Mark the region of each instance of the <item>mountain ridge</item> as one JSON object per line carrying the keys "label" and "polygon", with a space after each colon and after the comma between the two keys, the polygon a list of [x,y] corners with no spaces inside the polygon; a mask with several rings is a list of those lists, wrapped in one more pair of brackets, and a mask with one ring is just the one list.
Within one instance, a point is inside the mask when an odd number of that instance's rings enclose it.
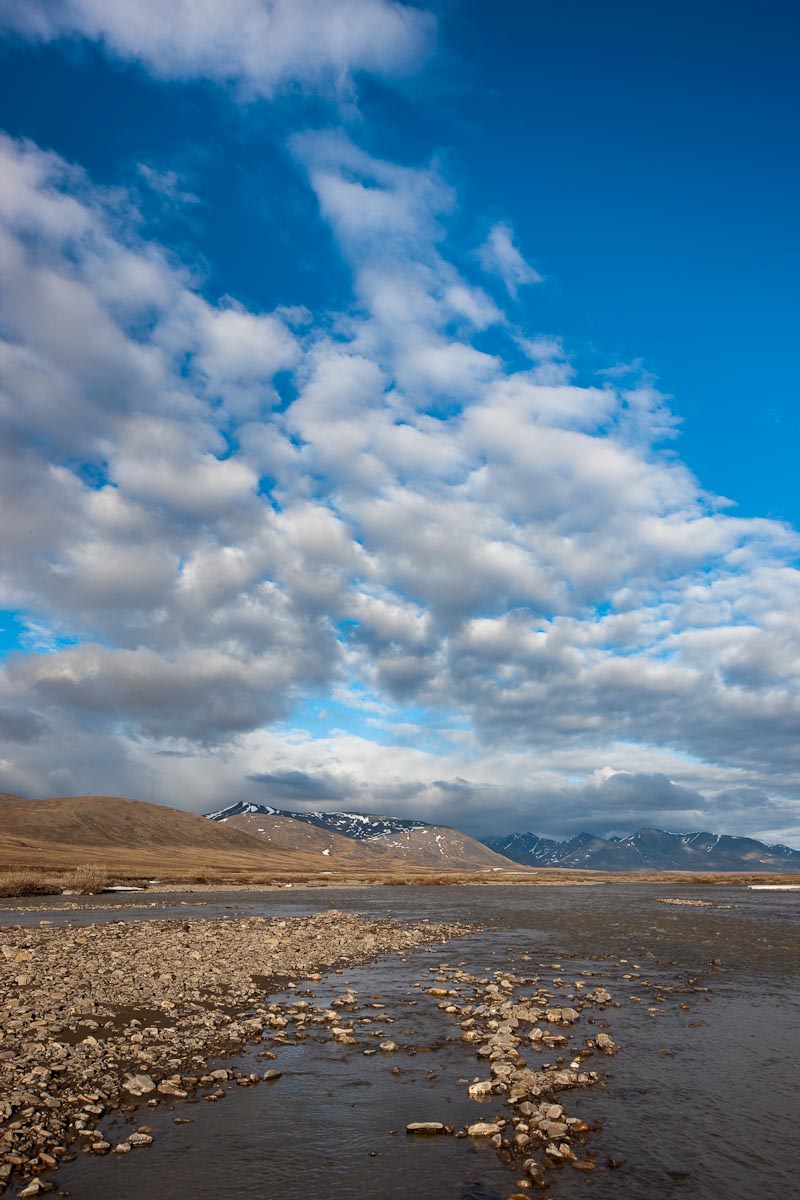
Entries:
{"label": "mountain ridge", "polygon": [[212,821],[223,823],[236,816],[253,815],[278,816],[300,821],[360,841],[373,840],[390,834],[434,827],[428,822],[379,814],[360,813],[348,810],[329,812],[321,810],[302,812],[277,808],[245,801],[239,801],[222,809],[204,815]]}
{"label": "mountain ridge", "polygon": [[205,815],[209,820],[261,836],[269,841],[286,836],[293,824],[331,839],[327,846],[315,839],[316,849],[333,863],[337,858],[347,857],[341,841],[361,848],[362,852],[369,855],[378,869],[391,861],[421,868],[493,871],[513,870],[515,864],[483,843],[452,827],[435,825],[414,819],[348,811],[322,811],[298,812],[278,809],[270,805],[241,801]]}
{"label": "mountain ridge", "polygon": [[800,852],[781,843],[769,844],[747,837],[698,831],[674,833],[652,827],[644,827],[625,837],[604,838],[584,831],[563,841],[541,837],[530,832],[481,839],[490,849],[523,865],[545,868],[579,868],[604,871],[673,870],[705,871],[800,872]]}

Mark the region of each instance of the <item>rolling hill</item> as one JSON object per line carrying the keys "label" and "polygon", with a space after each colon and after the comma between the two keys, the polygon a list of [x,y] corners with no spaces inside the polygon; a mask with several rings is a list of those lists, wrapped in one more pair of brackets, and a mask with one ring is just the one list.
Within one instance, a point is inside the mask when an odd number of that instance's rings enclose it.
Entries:
{"label": "rolling hill", "polygon": [[101,865],[120,874],[183,874],[205,868],[216,871],[251,871],[277,868],[283,864],[271,862],[261,842],[236,829],[212,828],[200,816],[136,800],[110,796],[80,796],[28,800],[5,794],[0,796],[0,865],[7,867],[36,867],[46,870],[59,870],[85,864]]}
{"label": "rolling hill", "polygon": [[176,809],[116,796],[75,796],[30,800],[0,793],[0,869],[35,867],[47,871],[60,871],[82,865],[100,866],[120,877],[198,878],[225,875],[232,878],[256,875],[396,875],[454,871],[519,870],[517,866],[467,836],[456,831],[393,818],[379,818],[375,839],[337,831],[365,826],[363,821],[344,821],[306,820],[300,815],[258,806],[231,806],[212,815],[213,819]]}

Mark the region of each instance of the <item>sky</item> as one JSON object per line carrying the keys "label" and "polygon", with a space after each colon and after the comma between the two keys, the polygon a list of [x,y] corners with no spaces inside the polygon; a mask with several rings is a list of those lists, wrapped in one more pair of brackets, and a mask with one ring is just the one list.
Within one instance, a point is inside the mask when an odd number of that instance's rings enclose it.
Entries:
{"label": "sky", "polygon": [[797,15],[784,5],[588,3],[355,0],[114,0],[0,0],[0,789],[20,795],[120,794],[203,812],[241,798],[291,808],[357,808],[450,823],[480,836],[527,830],[551,836],[627,833],[641,826],[746,834],[800,846],[800,492],[796,484],[800,429],[795,348],[798,307]]}

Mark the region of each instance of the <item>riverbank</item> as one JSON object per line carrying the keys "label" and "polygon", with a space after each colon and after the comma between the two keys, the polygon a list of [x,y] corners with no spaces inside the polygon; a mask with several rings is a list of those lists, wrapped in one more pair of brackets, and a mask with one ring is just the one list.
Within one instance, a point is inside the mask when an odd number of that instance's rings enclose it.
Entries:
{"label": "riverbank", "polygon": [[[440,873],[362,875],[327,871],[315,874],[295,873],[253,879],[230,873],[202,873],[202,878],[168,875],[157,878],[128,873],[111,874],[103,868],[85,868],[76,881],[76,873],[54,876],[46,871],[0,872],[0,911],[38,911],[37,898],[63,897],[65,911],[75,903],[71,898],[85,896],[131,907],[155,903],[152,897],[228,893],[269,893],[297,890],[361,891],[385,887],[437,888],[451,886],[497,888],[512,886],[527,889],[661,884],[666,886],[695,887],[747,887],[756,890],[794,890],[800,888],[800,875],[757,873],[635,872],[631,873],[550,869],[468,873],[455,871]],[[13,906],[6,901],[27,900],[25,905]],[[42,911],[52,906],[48,903],[41,906]]]}
{"label": "riverbank", "polygon": [[[115,1110],[188,1098],[200,1092],[208,1099],[221,1097],[220,1083],[229,1077],[228,1070],[206,1071],[212,1056],[233,1056],[269,1033],[276,1037],[289,1024],[280,1004],[269,1003],[268,990],[320,979],[322,972],[341,970],[389,954],[403,955],[420,946],[446,942],[471,932],[468,924],[366,918],[335,911],[278,921],[263,918],[162,920],[141,923],[117,921],[77,928],[6,928],[0,938],[0,1191],[14,1178],[32,1179],[20,1194],[29,1197],[54,1187],[48,1176],[81,1145],[91,1154],[126,1153],[153,1140],[144,1127],[112,1146],[99,1126]],[[296,1023],[326,1026],[335,1038],[342,1019],[334,1008],[319,1013],[307,1002],[298,1002],[291,1015]],[[236,1080],[246,1087],[260,1082],[257,1072]]]}

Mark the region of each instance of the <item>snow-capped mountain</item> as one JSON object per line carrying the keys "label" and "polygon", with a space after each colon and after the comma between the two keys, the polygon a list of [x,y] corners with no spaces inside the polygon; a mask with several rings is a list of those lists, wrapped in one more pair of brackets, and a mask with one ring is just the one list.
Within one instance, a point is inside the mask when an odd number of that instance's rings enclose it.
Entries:
{"label": "snow-capped mountain", "polygon": [[255,803],[239,802],[208,814],[209,819],[257,836],[274,847],[284,850],[301,849],[306,853],[320,856],[320,863],[335,870],[343,866],[379,870],[398,868],[498,872],[515,870],[515,865],[472,838],[454,829],[399,817],[351,812],[293,812]]}
{"label": "snow-capped mountain", "polygon": [[676,833],[645,827],[628,837],[607,839],[584,832],[564,842],[543,838],[531,833],[521,833],[484,839],[484,844],[496,852],[515,861],[529,866],[575,868],[614,871],[654,870],[796,872],[800,871],[800,852],[780,844],[768,845],[751,838],[702,832]]}
{"label": "snow-capped mountain", "polygon": [[358,841],[364,841],[385,837],[390,834],[403,833],[430,827],[428,823],[396,817],[350,812],[298,812],[278,809],[265,805],[243,802],[239,802],[207,815],[211,820],[223,822],[233,817],[247,814],[284,817],[307,823],[321,829],[334,832]]}

